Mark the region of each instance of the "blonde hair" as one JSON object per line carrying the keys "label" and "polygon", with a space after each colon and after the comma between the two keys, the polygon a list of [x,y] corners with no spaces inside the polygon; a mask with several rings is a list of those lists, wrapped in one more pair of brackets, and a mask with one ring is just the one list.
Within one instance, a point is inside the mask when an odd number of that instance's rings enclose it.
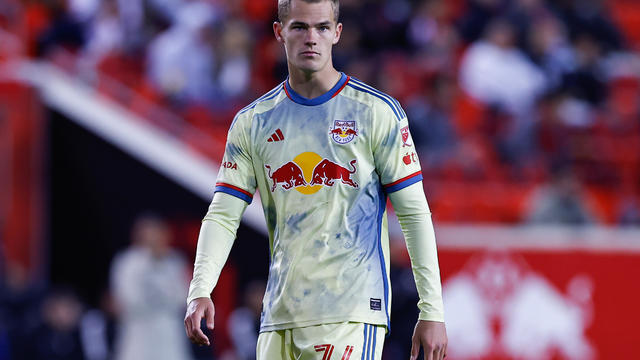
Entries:
{"label": "blonde hair", "polygon": [[[286,19],[289,15],[292,0],[278,0],[278,20],[282,23],[284,23]],[[324,1],[330,1],[332,5],[334,13],[334,20],[338,23],[339,11],[339,0],[300,0],[309,3],[318,3]]]}

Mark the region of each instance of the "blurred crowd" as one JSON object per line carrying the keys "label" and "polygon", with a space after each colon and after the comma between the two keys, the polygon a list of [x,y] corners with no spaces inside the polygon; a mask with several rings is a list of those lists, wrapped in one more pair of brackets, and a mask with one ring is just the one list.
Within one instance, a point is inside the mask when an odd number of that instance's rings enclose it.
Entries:
{"label": "blurred crowd", "polygon": [[105,290],[94,308],[88,307],[77,290],[69,286],[37,284],[27,278],[23,268],[15,263],[3,267],[0,297],[0,359],[25,360],[55,359],[76,360],[141,359],[194,359],[183,332],[181,317],[185,307],[185,299],[188,277],[186,263],[170,246],[170,232],[166,223],[156,216],[144,215],[137,220],[132,231],[132,244],[113,259],[111,269],[111,284]]}
{"label": "blurred crowd", "polygon": [[86,299],[87,294],[77,292],[83,289],[67,285],[34,282],[20,264],[14,262],[0,265],[0,360],[189,360],[208,359],[243,360],[254,359],[265,283],[257,280],[248,283],[244,290],[245,296],[229,311],[223,303],[228,299],[235,299],[234,294],[226,292],[217,307],[214,347],[198,347],[189,344],[183,326],[187,292],[191,269],[183,253],[174,246],[173,232],[168,221],[154,214],[142,214],[134,222],[131,232],[131,243],[112,258],[110,269],[110,282],[93,305]]}
{"label": "blurred crowd", "polygon": [[[639,25],[640,5],[628,0],[341,0],[340,21],[345,25],[341,40],[334,50],[335,67],[379,88],[400,100],[406,109],[427,180],[425,186],[437,220],[459,222],[535,222],[548,220],[538,215],[546,206],[568,214],[548,219],[554,222],[617,224],[640,224],[640,101]],[[236,111],[286,78],[286,61],[281,45],[274,40],[271,23],[276,19],[276,0],[8,0],[0,5],[0,26],[19,40],[12,42],[12,53],[51,61],[152,121],[156,118],[145,104],[152,103],[170,110],[202,132],[224,141],[225,131]],[[219,150],[207,154],[219,159]],[[546,198],[560,193],[562,200]]]}

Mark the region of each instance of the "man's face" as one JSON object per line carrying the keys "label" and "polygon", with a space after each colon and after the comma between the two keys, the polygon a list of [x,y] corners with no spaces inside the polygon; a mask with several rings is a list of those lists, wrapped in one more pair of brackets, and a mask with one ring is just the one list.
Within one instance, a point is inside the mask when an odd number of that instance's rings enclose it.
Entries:
{"label": "man's face", "polygon": [[321,71],[328,65],[331,58],[332,46],[338,42],[343,24],[336,23],[332,5],[330,1],[323,1],[316,3],[308,3],[301,0],[292,0],[289,16],[282,23],[278,22],[274,23],[274,30],[277,40],[284,44],[288,62],[293,67],[308,73]]}

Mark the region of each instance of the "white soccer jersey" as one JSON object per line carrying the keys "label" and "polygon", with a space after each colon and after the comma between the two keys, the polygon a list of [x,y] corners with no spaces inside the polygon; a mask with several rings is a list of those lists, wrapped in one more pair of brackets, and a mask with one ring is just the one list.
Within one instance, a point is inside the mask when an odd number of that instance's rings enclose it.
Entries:
{"label": "white soccer jersey", "polygon": [[286,81],[239,112],[236,116],[229,131],[223,163],[216,185],[216,192],[223,192],[250,202],[255,189],[259,189],[268,229],[271,253],[268,283],[264,298],[261,331],[266,331],[345,321],[361,322],[388,326],[390,307],[388,236],[385,211],[388,194],[420,181],[422,175],[404,111],[395,99],[355,79],[342,74],[340,81],[326,94],[313,99],[304,98],[295,92]]}

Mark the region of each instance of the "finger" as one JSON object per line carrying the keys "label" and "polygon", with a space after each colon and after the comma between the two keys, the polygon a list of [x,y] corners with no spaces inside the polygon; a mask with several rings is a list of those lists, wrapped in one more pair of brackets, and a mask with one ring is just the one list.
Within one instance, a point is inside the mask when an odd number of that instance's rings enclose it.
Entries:
{"label": "finger", "polygon": [[208,307],[205,309],[205,313],[207,328],[212,329],[214,329],[214,311],[213,307]]}
{"label": "finger", "polygon": [[209,345],[209,341],[200,328],[200,324],[202,315],[197,313],[194,313],[188,317],[189,339],[190,337],[191,341],[199,345]]}
{"label": "finger", "polygon": [[444,348],[443,346],[439,346],[435,351],[434,356],[434,360],[440,360],[444,359]]}
{"label": "finger", "polygon": [[185,332],[188,338],[191,339],[190,326],[190,321],[189,317],[186,317],[184,320],[184,324]]}
{"label": "finger", "polygon": [[427,360],[434,360],[434,349],[433,347],[425,346],[423,347],[424,351],[424,359]]}
{"label": "finger", "polygon": [[187,335],[191,342],[197,344],[198,342],[194,332],[193,321],[191,316],[190,316],[185,319],[185,329],[187,333]]}
{"label": "finger", "polygon": [[418,358],[420,346],[420,344],[415,335],[412,338],[412,343],[410,355],[410,360],[417,360]]}
{"label": "finger", "polygon": [[447,356],[447,341],[445,341],[445,342],[442,349],[442,359],[445,359]]}
{"label": "finger", "polygon": [[199,327],[197,327],[194,332],[194,336],[196,340],[197,344],[202,345],[210,345],[209,340],[203,332]]}

